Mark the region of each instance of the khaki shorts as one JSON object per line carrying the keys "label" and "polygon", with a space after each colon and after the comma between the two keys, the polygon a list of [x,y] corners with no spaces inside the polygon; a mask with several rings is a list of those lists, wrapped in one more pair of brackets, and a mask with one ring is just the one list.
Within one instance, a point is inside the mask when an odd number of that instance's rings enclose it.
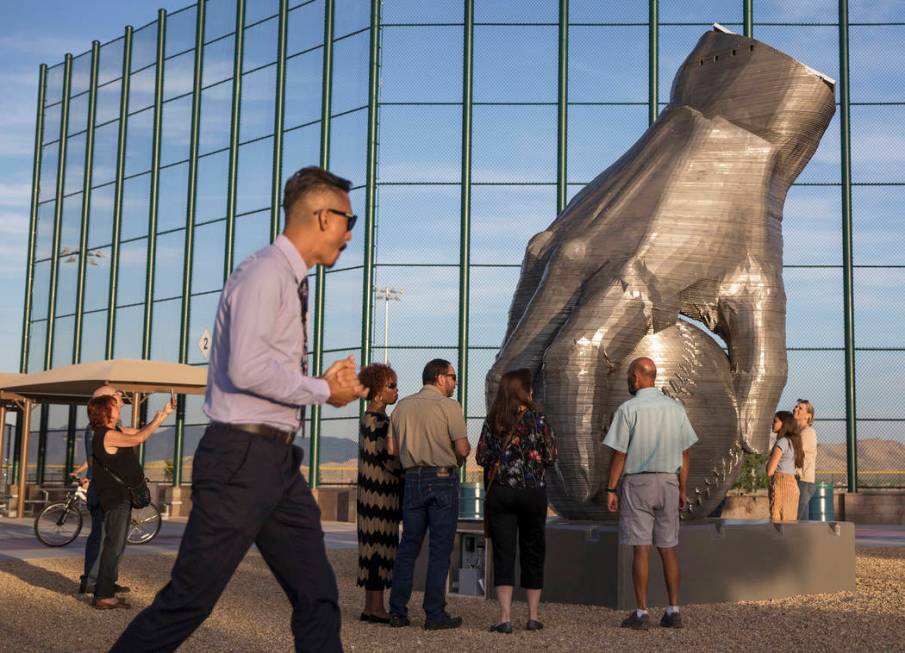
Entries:
{"label": "khaki shorts", "polygon": [[671,473],[646,473],[628,475],[623,478],[619,490],[619,521],[620,543],[628,545],[654,545],[660,548],[669,548],[677,546],[680,522],[679,513],[679,486],[677,474]]}

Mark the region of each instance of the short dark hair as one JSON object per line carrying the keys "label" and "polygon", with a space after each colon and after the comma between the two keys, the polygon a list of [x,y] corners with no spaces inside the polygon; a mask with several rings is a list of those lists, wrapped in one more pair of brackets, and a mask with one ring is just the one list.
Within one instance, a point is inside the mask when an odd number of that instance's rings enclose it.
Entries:
{"label": "short dark hair", "polygon": [[92,429],[98,429],[106,427],[112,415],[113,408],[118,404],[118,398],[114,395],[101,395],[101,396],[90,399],[87,405],[87,410],[89,419],[89,423]]}
{"label": "short dark hair", "polygon": [[319,167],[309,166],[300,169],[287,179],[284,187],[283,202],[283,208],[287,220],[295,203],[305,195],[315,190],[332,189],[348,193],[352,186],[351,182]]}
{"label": "short dark hair", "polygon": [[359,381],[364,387],[368,389],[368,400],[373,400],[377,393],[384,389],[391,379],[397,376],[395,371],[388,365],[378,363],[374,363],[361,369],[359,375]]}
{"label": "short dark hair", "polygon": [[424,368],[422,375],[422,381],[424,385],[435,384],[439,376],[443,375],[448,373],[448,368],[452,365],[449,361],[437,358],[428,362]]}

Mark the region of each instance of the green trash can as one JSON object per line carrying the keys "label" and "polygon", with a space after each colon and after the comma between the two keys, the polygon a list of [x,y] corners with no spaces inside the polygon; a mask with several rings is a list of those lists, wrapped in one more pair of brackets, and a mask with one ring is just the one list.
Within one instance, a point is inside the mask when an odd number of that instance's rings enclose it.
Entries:
{"label": "green trash can", "polygon": [[459,519],[483,519],[484,489],[482,483],[462,483],[460,486],[459,501]]}
{"label": "green trash can", "polygon": [[822,482],[816,484],[816,490],[809,503],[809,520],[826,522],[831,521],[835,521],[834,513],[833,492],[833,486],[829,483]]}

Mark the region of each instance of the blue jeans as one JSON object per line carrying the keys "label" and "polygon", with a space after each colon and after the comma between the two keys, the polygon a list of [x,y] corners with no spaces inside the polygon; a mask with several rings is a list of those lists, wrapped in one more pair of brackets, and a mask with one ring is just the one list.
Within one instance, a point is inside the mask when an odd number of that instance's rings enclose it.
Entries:
{"label": "blue jeans", "polygon": [[102,509],[93,484],[90,484],[87,491],[87,505],[91,518],[91,530],[85,544],[84,572],[80,580],[87,589],[95,586],[99,569],[99,563],[104,532],[103,528],[104,514]]}
{"label": "blue jeans", "polygon": [[816,483],[810,483],[799,480],[797,481],[800,492],[797,517],[799,521],[805,521],[809,520],[809,502],[816,492]]}
{"label": "blue jeans", "polygon": [[435,470],[412,470],[406,472],[403,505],[403,533],[394,566],[393,579],[389,605],[391,614],[407,617],[407,605],[412,593],[414,567],[427,530],[429,532],[429,555],[423,605],[428,622],[442,617],[446,603],[446,584],[458,517],[459,481],[456,471],[445,477],[438,477]]}

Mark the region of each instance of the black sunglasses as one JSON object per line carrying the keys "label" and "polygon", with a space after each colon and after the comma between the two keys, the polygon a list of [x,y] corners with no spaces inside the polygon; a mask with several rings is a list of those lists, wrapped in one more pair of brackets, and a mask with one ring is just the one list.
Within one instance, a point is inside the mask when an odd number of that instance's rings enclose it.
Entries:
{"label": "black sunglasses", "polygon": [[335,209],[331,208],[327,208],[326,211],[345,217],[347,220],[347,231],[352,231],[357,221],[358,217],[357,215],[352,213],[348,213]]}
{"label": "black sunglasses", "polygon": [[391,389],[397,389],[397,383],[388,383],[386,386],[386,388]]}

